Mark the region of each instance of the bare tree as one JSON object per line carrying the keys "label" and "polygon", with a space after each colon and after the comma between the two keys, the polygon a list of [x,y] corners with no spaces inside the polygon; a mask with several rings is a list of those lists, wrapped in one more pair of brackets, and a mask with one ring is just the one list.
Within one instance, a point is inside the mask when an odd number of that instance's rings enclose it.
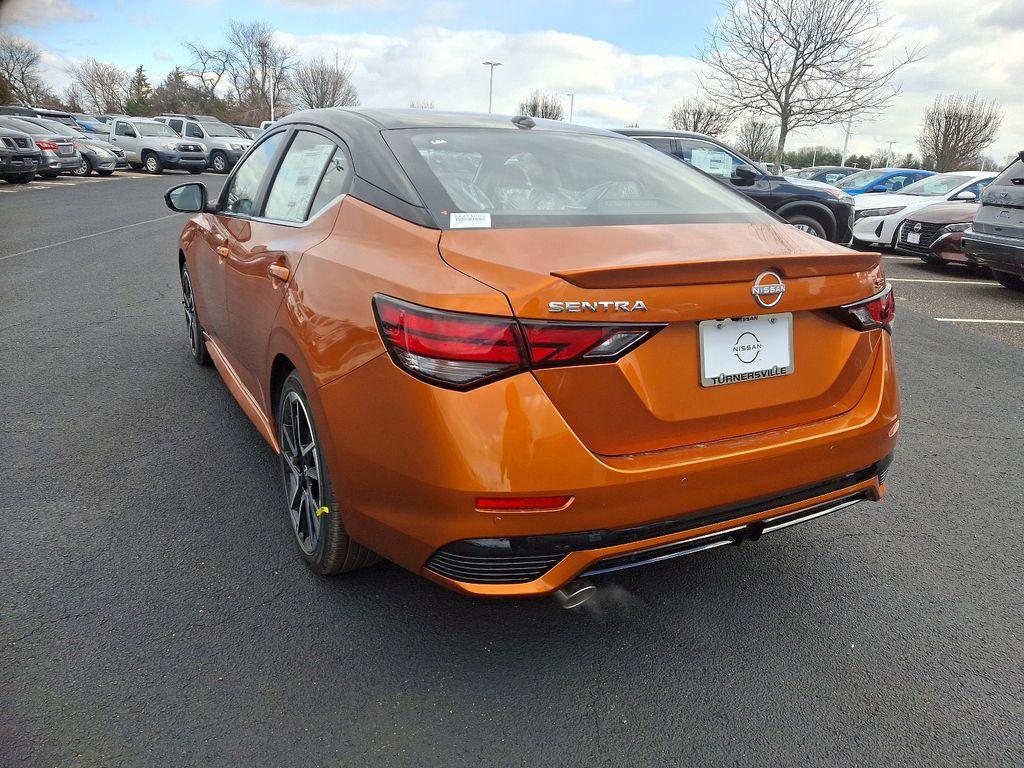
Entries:
{"label": "bare tree", "polygon": [[742,154],[759,161],[768,158],[777,147],[776,128],[766,121],[755,118],[749,118],[739,125],[735,132],[736,147]]}
{"label": "bare tree", "polygon": [[83,112],[85,108],[83,104],[83,101],[78,89],[73,86],[67,86],[64,91],[61,98],[61,102],[68,111],[75,112]]}
{"label": "bare tree", "polygon": [[221,111],[231,111],[239,122],[255,124],[270,117],[272,101],[276,117],[287,102],[290,85],[289,75],[295,64],[295,50],[276,41],[273,28],[264,22],[245,22],[231,20],[223,46],[213,47],[198,43],[185,43],[191,59],[185,74],[196,84],[208,103],[220,106]]}
{"label": "bare tree", "polygon": [[984,99],[977,96],[949,95],[939,95],[925,112],[918,140],[918,144],[922,154],[934,163],[935,170],[942,172],[959,170],[977,166],[982,162],[982,154],[995,140],[1003,119],[1002,111],[997,102]]}
{"label": "bare tree", "polygon": [[284,97],[290,87],[288,76],[295,63],[295,49],[275,42],[273,28],[263,22],[241,22],[234,20],[229,23],[228,44],[232,59],[231,77],[237,100],[246,118],[255,124],[270,117],[272,103],[277,117],[277,106],[284,101]]}
{"label": "bare tree", "polygon": [[67,70],[72,80],[73,86],[81,95],[82,103],[91,111],[102,113],[124,113],[130,79],[128,72],[112,64],[87,57],[80,62],[69,66]]}
{"label": "bare tree", "polygon": [[677,130],[696,132],[716,137],[723,135],[728,129],[734,120],[734,113],[721,108],[706,100],[694,98],[682,102],[673,106],[666,122],[668,127]]}
{"label": "bare tree", "polygon": [[879,52],[889,47],[893,39],[885,30],[889,20],[881,15],[878,0],[727,0],[726,8],[713,27],[701,56],[710,72],[703,85],[716,102],[733,113],[771,115],[778,126],[776,161],[781,160],[789,133],[800,128],[843,123],[849,119],[871,119],[887,108],[899,91],[892,83],[898,71],[920,58],[920,47],[912,48],[886,62],[876,61]]}
{"label": "bare tree", "polygon": [[352,66],[350,60],[330,63],[321,58],[315,58],[295,68],[291,78],[293,102],[299,109],[315,109],[332,107],[355,106],[359,104],[358,92],[351,80]]}
{"label": "bare tree", "polygon": [[435,110],[436,108],[434,102],[429,100],[414,100],[409,104],[410,108],[415,109]]}
{"label": "bare tree", "polygon": [[41,103],[52,99],[52,95],[42,79],[42,53],[32,42],[6,34],[0,34],[0,78],[5,81],[10,91],[11,98],[23,104]]}
{"label": "bare tree", "polygon": [[531,93],[529,97],[520,103],[518,109],[518,114],[547,119],[560,120],[564,119],[564,109],[560,100],[553,94],[536,90]]}
{"label": "bare tree", "polygon": [[190,55],[190,61],[185,70],[186,74],[195,81],[208,99],[218,98],[217,93],[221,87],[232,67],[233,59],[232,52],[227,48],[214,48],[191,42],[186,42],[182,45]]}

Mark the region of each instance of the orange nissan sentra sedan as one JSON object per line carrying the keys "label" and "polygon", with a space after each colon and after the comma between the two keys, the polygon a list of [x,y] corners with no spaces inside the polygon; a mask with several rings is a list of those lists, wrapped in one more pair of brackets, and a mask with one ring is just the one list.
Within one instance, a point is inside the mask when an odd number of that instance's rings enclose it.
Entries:
{"label": "orange nissan sentra sedan", "polygon": [[166,194],[171,209],[195,213],[182,231],[178,256],[192,354],[199,363],[213,362],[241,407],[281,459],[283,500],[302,557],[317,574],[337,574],[385,557],[446,587],[479,596],[540,595],[585,577],[744,541],[885,494],[885,475],[897,438],[899,406],[890,330],[895,305],[877,254],[857,253],[800,232],[705,174],[624,136],[542,120],[395,110],[333,109],[300,112],[278,122],[255,143],[212,201],[201,183],[182,184]]}

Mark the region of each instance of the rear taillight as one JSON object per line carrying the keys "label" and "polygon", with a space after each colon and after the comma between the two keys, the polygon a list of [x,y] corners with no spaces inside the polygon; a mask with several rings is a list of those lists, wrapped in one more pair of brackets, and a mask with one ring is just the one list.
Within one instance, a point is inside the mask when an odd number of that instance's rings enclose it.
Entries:
{"label": "rear taillight", "polygon": [[661,329],[663,325],[563,323],[539,321],[520,321],[510,318],[437,310],[376,294],[373,304],[381,336],[393,361],[409,373],[432,384],[460,390],[470,389],[488,382],[534,368],[605,363],[616,360]]}
{"label": "rear taillight", "polygon": [[41,141],[38,140],[34,142],[39,150],[44,150],[57,151],[57,145],[55,142],[43,140]]}
{"label": "rear taillight", "polygon": [[865,300],[837,308],[834,313],[846,323],[860,330],[870,330],[882,327],[891,332],[891,325],[895,317],[895,298],[891,286],[887,285],[883,291]]}

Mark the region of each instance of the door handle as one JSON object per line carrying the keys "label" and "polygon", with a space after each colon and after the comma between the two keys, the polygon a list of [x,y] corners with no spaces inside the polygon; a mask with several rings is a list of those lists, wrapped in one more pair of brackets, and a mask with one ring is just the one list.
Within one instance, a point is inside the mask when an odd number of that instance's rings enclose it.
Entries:
{"label": "door handle", "polygon": [[217,254],[222,258],[227,258],[230,254],[230,249],[226,246],[218,246],[216,249]]}
{"label": "door handle", "polygon": [[274,281],[287,281],[290,275],[290,271],[286,266],[274,263],[270,265],[267,270],[269,277]]}

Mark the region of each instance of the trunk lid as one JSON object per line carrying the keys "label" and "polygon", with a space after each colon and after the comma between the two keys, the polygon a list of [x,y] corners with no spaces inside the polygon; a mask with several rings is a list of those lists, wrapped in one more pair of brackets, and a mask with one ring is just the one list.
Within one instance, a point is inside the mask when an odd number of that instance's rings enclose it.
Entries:
{"label": "trunk lid", "polygon": [[[443,259],[453,267],[505,293],[517,318],[567,322],[664,323],[666,327],[615,363],[536,370],[534,375],[568,424],[591,451],[604,455],[621,455],[672,448],[782,428],[838,415],[855,406],[867,384],[879,334],[857,332],[830,315],[828,309],[869,297],[885,287],[878,254],[858,253],[804,234],[786,224],[705,224],[461,230],[445,230],[438,245]],[[793,372],[789,375],[710,387],[702,385],[700,321],[792,313]],[[750,291],[759,274],[775,271],[785,281],[785,292],[774,307],[765,309]],[[573,308],[569,311],[550,312],[552,302]]]}
{"label": "trunk lid", "polygon": [[1018,159],[1002,172],[984,191],[982,197],[982,205],[975,218],[972,227],[977,232],[1016,238],[1024,238],[1024,160]]}

